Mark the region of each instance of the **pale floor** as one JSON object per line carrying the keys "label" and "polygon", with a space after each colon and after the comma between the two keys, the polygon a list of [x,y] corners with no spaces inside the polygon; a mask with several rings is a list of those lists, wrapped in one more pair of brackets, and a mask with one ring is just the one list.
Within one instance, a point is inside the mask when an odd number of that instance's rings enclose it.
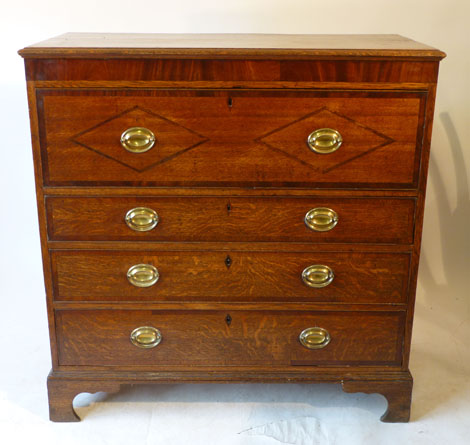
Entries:
{"label": "pale floor", "polygon": [[378,421],[386,406],[385,399],[378,395],[344,394],[339,385],[303,385],[297,384],[275,385],[152,385],[125,387],[116,395],[97,394],[93,395],[81,394],[75,400],[76,412],[85,419],[80,423],[59,424],[48,421],[45,378],[50,368],[44,307],[38,291],[37,299],[26,309],[22,303],[23,295],[18,294],[0,313],[3,364],[0,368],[0,443],[7,444],[145,444],[193,444],[250,444],[254,445],[282,443],[303,445],[344,444],[468,444],[470,435],[469,319],[468,312],[454,313],[455,319],[450,320],[449,304],[456,306],[450,295],[439,295],[430,305],[422,295],[417,310],[411,367],[415,380],[411,422],[407,424],[385,424]]}
{"label": "pale floor", "polygon": [[[346,394],[336,385],[174,385],[127,387],[115,395],[80,395],[74,400],[78,414],[85,418],[81,423],[61,424],[48,422],[46,379],[50,366],[46,316],[43,289],[27,123],[26,104],[11,99],[22,95],[13,89],[2,91],[2,99],[12,104],[0,119],[16,131],[6,133],[1,145],[18,150],[0,150],[0,205],[2,217],[0,221],[0,346],[0,444],[121,445],[238,444],[257,445],[285,443],[298,445],[431,444],[470,444],[470,322],[468,242],[451,243],[455,223],[461,222],[460,233],[468,233],[469,199],[460,208],[465,214],[453,215],[454,224],[448,224],[449,217],[441,221],[442,243],[434,245],[429,239],[423,250],[410,367],[415,379],[411,422],[407,424],[384,424],[378,420],[386,408],[385,399],[380,395]],[[426,260],[435,247],[443,263],[443,276],[437,280]],[[436,179],[436,166],[431,163],[431,172]]]}

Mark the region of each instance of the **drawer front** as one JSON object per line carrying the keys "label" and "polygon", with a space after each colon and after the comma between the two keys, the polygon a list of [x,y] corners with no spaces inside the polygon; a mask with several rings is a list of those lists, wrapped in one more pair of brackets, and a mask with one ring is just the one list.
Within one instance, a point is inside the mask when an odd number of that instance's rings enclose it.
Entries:
{"label": "drawer front", "polygon": [[[227,311],[77,310],[56,310],[56,318],[58,338],[59,364],[65,366],[163,366],[251,366],[365,365],[369,366],[400,365],[401,359],[405,312],[310,312],[288,311]],[[307,340],[313,339],[319,349],[308,349],[300,343],[299,336],[305,329],[314,327],[322,328],[322,338],[307,336]],[[140,327],[150,327],[158,330],[160,343],[153,347],[142,348],[141,346],[154,346],[157,337],[146,336],[135,330]],[[134,340],[139,346],[134,345],[129,338],[134,331]],[[226,322],[229,315],[230,323]]]}
{"label": "drawer front", "polygon": [[[50,240],[111,241],[127,240],[154,241],[268,241],[330,243],[412,243],[415,199],[373,198],[225,198],[205,197],[125,198],[73,198],[51,197],[46,199],[48,219],[48,235]],[[334,210],[333,216],[326,209]]]}
{"label": "drawer front", "polygon": [[[124,252],[120,251],[52,251],[51,256],[54,281],[55,300],[92,301],[234,301],[240,302],[263,301],[300,301],[366,303],[405,303],[409,277],[410,254],[404,253],[320,253],[290,252],[163,251]],[[328,268],[306,269],[318,265]],[[310,287],[306,282],[312,284],[325,287]],[[141,281],[136,281],[136,275],[140,274]],[[301,278],[305,269],[307,277]],[[137,287],[140,283],[149,287]],[[144,265],[143,269],[132,266]]]}
{"label": "drawer front", "polygon": [[[373,92],[234,90],[45,90],[38,90],[38,105],[40,109],[40,134],[43,157],[45,182],[50,185],[91,185],[208,186],[251,186],[416,188],[426,94],[416,92]],[[338,133],[321,134],[314,131],[325,128],[332,129]],[[144,133],[125,132],[136,127],[145,128]]]}

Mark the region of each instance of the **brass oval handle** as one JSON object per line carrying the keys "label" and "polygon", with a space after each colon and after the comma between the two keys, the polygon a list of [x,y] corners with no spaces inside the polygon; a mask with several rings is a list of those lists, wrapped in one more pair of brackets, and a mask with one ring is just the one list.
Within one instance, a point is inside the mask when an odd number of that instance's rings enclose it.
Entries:
{"label": "brass oval handle", "polygon": [[323,348],[328,345],[331,339],[330,335],[327,330],[320,327],[311,327],[302,331],[299,336],[299,340],[301,344],[305,347],[309,349],[319,349]]}
{"label": "brass oval handle", "polygon": [[304,269],[302,273],[302,279],[305,284],[310,287],[316,288],[320,288],[328,286],[332,282],[334,278],[334,274],[332,269],[325,265],[311,265]]}
{"label": "brass oval handle", "polygon": [[131,332],[130,337],[131,342],[136,346],[142,348],[151,348],[155,347],[160,343],[162,339],[162,335],[160,331],[156,328],[149,326],[143,326],[135,329]]}
{"label": "brass oval handle", "polygon": [[122,133],[120,141],[122,146],[128,151],[132,153],[143,153],[151,149],[155,142],[155,137],[152,131],[146,128],[142,127],[131,127]]}
{"label": "brass oval handle", "polygon": [[149,287],[154,285],[158,281],[159,277],[159,273],[156,267],[152,265],[146,264],[138,264],[130,267],[127,273],[127,278],[129,282],[133,285],[137,287]]}
{"label": "brass oval handle", "polygon": [[310,149],[315,152],[321,154],[327,154],[332,153],[340,148],[343,140],[341,134],[336,130],[328,128],[323,128],[313,131],[308,137],[307,142]]}
{"label": "brass oval handle", "polygon": [[149,231],[156,227],[159,221],[159,217],[156,211],[152,209],[145,207],[137,207],[128,211],[125,217],[125,221],[128,227],[135,231]]}
{"label": "brass oval handle", "polygon": [[305,216],[304,221],[307,227],[312,230],[322,232],[331,230],[337,225],[338,221],[338,214],[333,210],[328,208],[322,207],[312,209],[307,212]]}

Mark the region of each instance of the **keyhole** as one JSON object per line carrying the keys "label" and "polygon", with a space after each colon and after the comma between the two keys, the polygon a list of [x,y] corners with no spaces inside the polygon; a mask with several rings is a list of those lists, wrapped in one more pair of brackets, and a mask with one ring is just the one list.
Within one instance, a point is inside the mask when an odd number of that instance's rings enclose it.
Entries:
{"label": "keyhole", "polygon": [[230,109],[233,105],[233,101],[231,97],[229,97],[228,100],[228,106]]}
{"label": "keyhole", "polygon": [[231,266],[232,262],[232,260],[228,254],[225,260],[225,264],[228,269]]}
{"label": "keyhole", "polygon": [[232,316],[231,318],[230,314],[227,314],[225,318],[225,320],[228,326],[230,326],[230,325],[232,321]]}
{"label": "keyhole", "polygon": [[227,212],[229,215],[232,209],[231,205],[229,202],[227,205]]}

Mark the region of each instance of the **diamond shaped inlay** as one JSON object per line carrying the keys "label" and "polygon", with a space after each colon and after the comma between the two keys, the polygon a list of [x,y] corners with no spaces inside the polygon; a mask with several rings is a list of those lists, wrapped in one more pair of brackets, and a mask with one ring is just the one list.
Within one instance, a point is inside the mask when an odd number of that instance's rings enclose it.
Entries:
{"label": "diamond shaped inlay", "polygon": [[[348,117],[331,110],[325,107],[319,109],[283,126],[273,130],[256,139],[272,150],[279,152],[313,169],[319,174],[326,174],[333,170],[368,154],[395,141],[391,138]],[[321,128],[332,128],[340,132],[343,138],[342,146],[332,154],[318,154],[311,151],[307,144],[307,138],[312,131]]]}
{"label": "diamond shaped inlay", "polygon": [[[209,140],[198,133],[162,116],[136,106],[110,118],[72,137],[72,141],[92,151],[117,162],[138,172],[142,172],[167,161],[204,143]],[[154,133],[156,140],[154,146],[148,151],[144,153],[132,153],[124,149],[120,142],[121,134],[130,127],[146,127]]]}

